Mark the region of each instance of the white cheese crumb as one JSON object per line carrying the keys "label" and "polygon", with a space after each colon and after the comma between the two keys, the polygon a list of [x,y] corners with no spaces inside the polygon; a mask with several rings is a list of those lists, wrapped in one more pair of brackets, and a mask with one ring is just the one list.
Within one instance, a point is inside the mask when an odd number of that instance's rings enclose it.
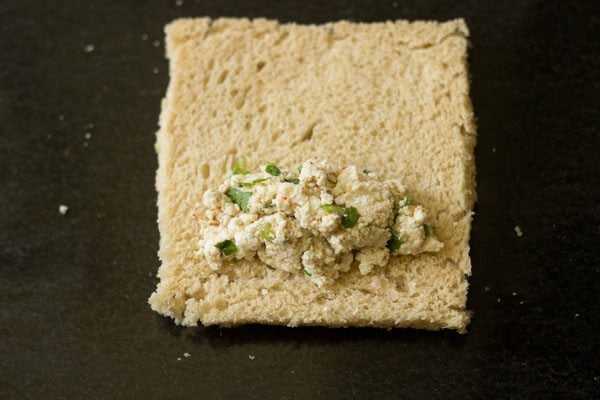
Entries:
{"label": "white cheese crumb", "polygon": [[86,132],[84,135],[85,139],[90,139],[92,135],[90,132]]}
{"label": "white cheese crumb", "polygon": [[253,355],[248,355],[248,357],[250,360],[254,360],[255,358],[255,356]]}
{"label": "white cheese crumb", "polygon": [[178,356],[177,361],[181,361],[181,357],[179,357]]}
{"label": "white cheese crumb", "polygon": [[497,152],[496,151],[496,147],[493,147],[492,150],[493,153]]}
{"label": "white cheese crumb", "polygon": [[184,352],[183,355],[186,359],[187,358],[191,357],[191,354],[187,352]]}
{"label": "white cheese crumb", "polygon": [[512,296],[517,296],[517,293],[516,292],[512,292]]}
{"label": "white cheese crumb", "polygon": [[152,43],[153,46],[155,47],[159,47],[160,45],[160,41],[156,40],[155,39]]}
{"label": "white cheese crumb", "polygon": [[524,301],[520,301],[519,303],[520,305],[524,304]]}
{"label": "white cheese crumb", "polygon": [[265,288],[264,287],[261,291],[261,293],[263,296],[268,294],[268,290]]}
{"label": "white cheese crumb", "polygon": [[490,287],[486,286],[485,285],[484,289],[486,292],[490,291]]}
{"label": "white cheese crumb", "polygon": [[154,69],[153,67],[153,72],[154,74],[158,74],[159,73],[159,69],[155,67]]}
{"label": "white cheese crumb", "polygon": [[521,237],[523,234],[522,229],[518,225],[514,227],[515,232],[518,237]]}
{"label": "white cheese crumb", "polygon": [[573,316],[576,318],[580,316],[580,315],[581,314],[577,313]]}
{"label": "white cheese crumb", "polygon": [[60,214],[65,215],[66,215],[66,214],[68,210],[68,206],[64,205],[59,205],[59,210]]}
{"label": "white cheese crumb", "polygon": [[141,37],[142,40],[145,41],[148,39],[148,35],[146,34],[142,34]]}
{"label": "white cheese crumb", "polygon": [[501,298],[497,298],[497,303],[500,303],[501,302]]}
{"label": "white cheese crumb", "polygon": [[89,44],[87,45],[86,45],[84,49],[86,53],[90,53],[94,51],[95,50],[95,46],[93,44]]}

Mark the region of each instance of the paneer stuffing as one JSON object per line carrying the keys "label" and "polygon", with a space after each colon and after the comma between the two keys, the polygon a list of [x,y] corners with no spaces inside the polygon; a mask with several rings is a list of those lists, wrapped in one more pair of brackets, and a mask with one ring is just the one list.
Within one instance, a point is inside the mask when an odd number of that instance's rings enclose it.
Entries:
{"label": "paneer stuffing", "polygon": [[237,162],[231,174],[218,189],[206,191],[202,200],[205,218],[200,219],[199,251],[212,269],[219,270],[226,263],[244,259],[258,259],[269,267],[303,275],[320,287],[333,282],[341,273],[357,267],[361,274],[367,274],[375,268],[386,266],[391,256],[440,251],[444,245],[435,236],[435,229],[428,219],[428,212],[423,206],[414,204],[398,179],[380,181],[374,172],[351,165],[340,168],[324,161],[308,160],[294,170],[270,163],[261,166],[259,172],[250,173],[242,160]]}

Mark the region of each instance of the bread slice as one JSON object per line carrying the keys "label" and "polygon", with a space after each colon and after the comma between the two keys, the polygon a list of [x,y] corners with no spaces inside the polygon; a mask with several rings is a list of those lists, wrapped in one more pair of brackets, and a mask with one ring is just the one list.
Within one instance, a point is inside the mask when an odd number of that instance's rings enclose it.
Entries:
{"label": "bread slice", "polygon": [[[249,323],[297,325],[403,327],[432,329],[451,328],[463,332],[471,317],[465,306],[471,269],[468,244],[474,195],[474,161],[475,127],[469,94],[467,67],[467,27],[462,19],[443,23],[402,21],[366,24],[342,21],[318,26],[312,25],[282,24],[272,20],[220,19],[180,19],[165,27],[171,79],[162,107],[157,143],[159,162],[157,177],[160,241],[160,283],[150,299],[151,308],[183,325],[236,325]],[[244,158],[251,169],[266,161],[293,166],[308,158],[327,160],[338,165],[354,164],[367,167],[386,179],[399,176],[415,202],[426,206],[435,220],[437,235],[446,245],[441,253],[393,257],[387,267],[363,277],[355,267],[330,287],[319,288],[301,275],[270,269],[259,262],[240,262],[219,272],[212,271],[197,253],[201,196],[207,188],[217,188],[238,158]]]}

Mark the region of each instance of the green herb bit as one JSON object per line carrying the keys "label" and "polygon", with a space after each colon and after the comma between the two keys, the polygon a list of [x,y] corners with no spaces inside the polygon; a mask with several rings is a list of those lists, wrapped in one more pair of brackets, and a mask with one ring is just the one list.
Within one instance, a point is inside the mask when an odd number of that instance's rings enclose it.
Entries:
{"label": "green herb bit", "polygon": [[328,213],[334,213],[340,215],[344,215],[345,210],[343,207],[331,204],[326,204],[328,205],[320,205],[322,206],[320,208],[324,211]]}
{"label": "green herb bit", "polygon": [[425,237],[429,237],[432,233],[432,229],[429,225],[425,224],[424,223],[423,228],[425,236]]}
{"label": "green herb bit", "polygon": [[351,228],[355,227],[357,223],[360,216],[359,212],[358,211],[355,207],[348,207],[350,208],[346,208],[344,215],[342,216],[342,220],[341,222],[343,227],[346,228]]}
{"label": "green herb bit", "polygon": [[274,240],[275,236],[271,223],[266,223],[259,231],[259,233],[260,237],[269,242],[271,242]]}
{"label": "green herb bit", "polygon": [[303,269],[304,274],[309,277],[312,277],[312,274],[310,273],[305,269]]}
{"label": "green herb bit", "polygon": [[257,184],[261,183],[268,180],[270,178],[260,178],[262,179],[258,179],[251,181],[253,182],[244,182],[240,183],[241,186],[246,187],[252,187]]}
{"label": "green herb bit", "polygon": [[235,188],[229,188],[225,193],[231,200],[231,201],[239,206],[242,211],[247,211],[248,203],[250,198],[252,194],[251,192],[246,192],[239,190]]}
{"label": "green herb bit", "polygon": [[238,159],[235,163],[232,170],[233,175],[246,175],[250,172],[246,169],[246,163],[244,159]]}
{"label": "green herb bit", "polygon": [[411,197],[407,195],[406,194],[403,198],[403,207],[405,207],[411,204],[412,202]]}
{"label": "green herb bit", "polygon": [[237,247],[233,241],[229,240],[225,240],[216,244],[215,243],[215,247],[219,249],[221,251],[221,255],[228,256],[233,254],[237,252]]}
{"label": "green herb bit", "polygon": [[398,234],[396,232],[392,232],[391,238],[387,242],[386,246],[389,250],[391,254],[392,253],[398,250],[404,242],[403,238]]}
{"label": "green herb bit", "polygon": [[273,176],[279,176],[281,173],[280,169],[275,165],[271,163],[267,163],[269,164],[266,164],[265,169],[266,172]]}
{"label": "green herb bit", "polygon": [[298,173],[300,174],[302,170],[303,166],[304,165],[299,165],[297,168]]}
{"label": "green herb bit", "polygon": [[272,201],[267,201],[269,202],[265,203],[263,207],[266,208],[270,208],[274,207],[274,203],[273,205]]}
{"label": "green herb bit", "polygon": [[285,182],[296,184],[299,184],[300,182],[301,181],[297,178],[292,178],[290,179],[284,179],[284,183]]}
{"label": "green herb bit", "polygon": [[364,170],[363,168],[363,173],[366,175],[368,175],[372,173],[373,172],[369,170],[365,168]]}

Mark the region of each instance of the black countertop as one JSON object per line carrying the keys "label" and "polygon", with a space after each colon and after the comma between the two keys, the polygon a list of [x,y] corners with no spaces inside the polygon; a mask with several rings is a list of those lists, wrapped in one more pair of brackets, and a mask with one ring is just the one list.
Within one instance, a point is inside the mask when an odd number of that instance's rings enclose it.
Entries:
{"label": "black countertop", "polygon": [[[288,2],[244,1],[96,1],[10,1],[0,3],[0,397],[4,399],[256,398],[261,399],[324,398],[600,398],[599,336],[600,220],[599,138],[600,38],[599,7],[590,1],[437,2],[433,1]],[[207,328],[183,329],[151,311],[146,302],[156,283],[158,234],[156,223],[154,176],[157,162],[153,146],[160,104],[168,81],[162,31],[164,24],[178,16],[261,16],[303,23],[318,23],[340,19],[363,21],[465,18],[471,30],[472,97],[479,125],[476,153],[478,196],[471,243],[473,269],[468,306],[476,313],[467,334],[403,330],[297,328],[250,326],[232,329]],[[70,207],[64,217],[57,211],[60,203]]]}

